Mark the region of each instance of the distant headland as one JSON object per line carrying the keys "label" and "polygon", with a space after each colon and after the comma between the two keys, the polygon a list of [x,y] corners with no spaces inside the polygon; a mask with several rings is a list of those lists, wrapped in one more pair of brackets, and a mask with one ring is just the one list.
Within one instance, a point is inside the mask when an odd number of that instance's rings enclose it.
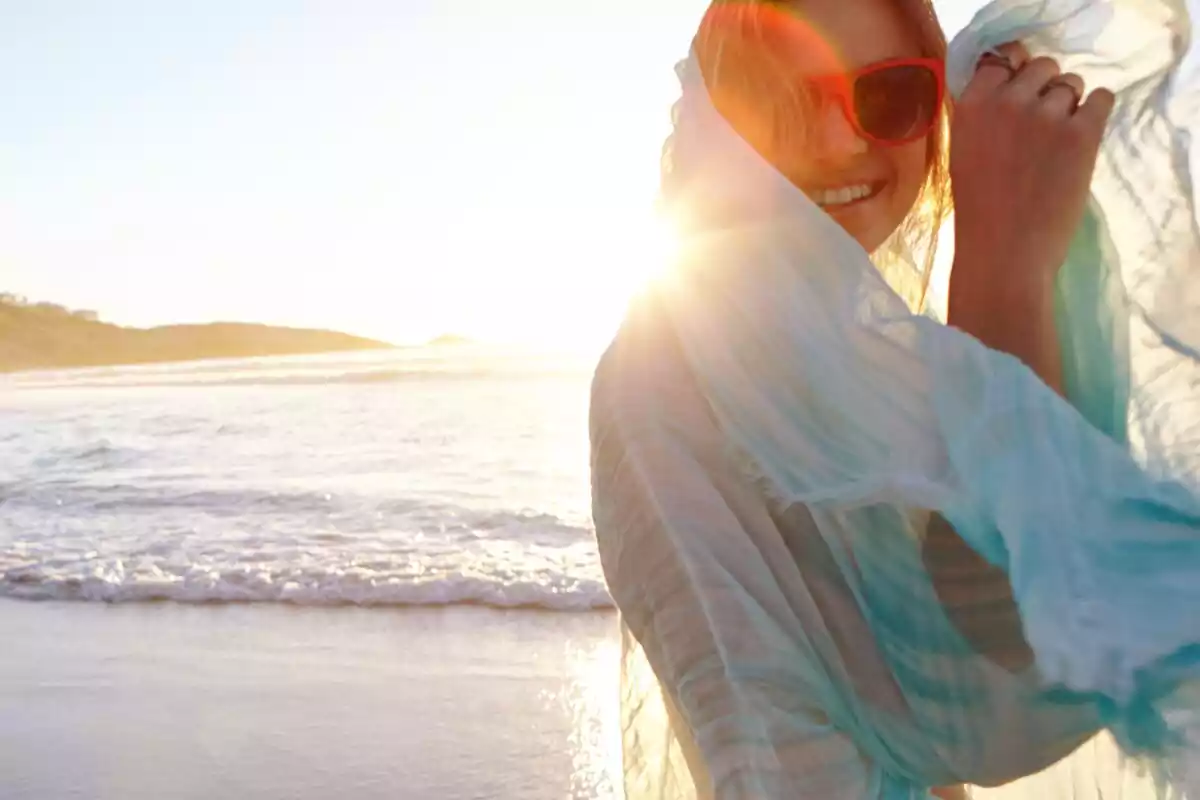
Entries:
{"label": "distant headland", "polygon": [[0,293],[0,373],[24,370],[137,364],[206,359],[309,354],[391,348],[389,343],[333,331],[226,322],[138,328],[124,327],[101,321],[95,312],[68,309],[53,303],[33,302],[17,295]]}
{"label": "distant headland", "polygon": [[436,347],[453,346],[470,345],[475,343],[473,340],[467,337],[451,333],[447,333],[438,336],[428,341],[425,346]]}

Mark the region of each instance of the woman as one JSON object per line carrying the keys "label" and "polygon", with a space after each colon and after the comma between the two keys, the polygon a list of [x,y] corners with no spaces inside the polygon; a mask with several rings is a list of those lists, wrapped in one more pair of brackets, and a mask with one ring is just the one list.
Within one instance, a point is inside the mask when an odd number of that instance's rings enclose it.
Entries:
{"label": "woman", "polygon": [[[593,477],[597,532],[605,571],[635,657],[643,650],[661,690],[668,744],[638,734],[650,712],[626,696],[625,747],[627,789],[631,795],[820,798],[920,797],[928,786],[940,797],[961,797],[959,783],[998,785],[1038,771],[1068,754],[1102,727],[1102,711],[1086,703],[1060,704],[1040,697],[1006,578],[973,553],[940,516],[915,511],[901,520],[887,510],[857,509],[854,526],[832,513],[779,502],[730,450],[720,420],[706,401],[659,299],[651,294],[636,307],[596,372],[592,413]],[[925,0],[798,0],[788,3],[718,3],[711,8],[693,48],[712,105],[746,143],[882,263],[897,244],[920,247],[931,262],[933,238],[953,199],[955,254],[949,285],[948,324],[1027,364],[1046,385],[1061,394],[1063,377],[1054,313],[1053,282],[1084,212],[1097,153],[1115,98],[1012,43],[983,59],[949,119],[941,67],[947,45]],[[923,585],[889,586],[852,576],[886,575],[890,563],[913,564],[929,576]],[[870,528],[875,513],[880,537],[841,545],[826,531]],[[721,197],[694,198],[689,214],[721,214]],[[923,633],[949,621],[969,647],[943,646],[949,635]],[[768,587],[749,603],[736,589],[744,584]]]}

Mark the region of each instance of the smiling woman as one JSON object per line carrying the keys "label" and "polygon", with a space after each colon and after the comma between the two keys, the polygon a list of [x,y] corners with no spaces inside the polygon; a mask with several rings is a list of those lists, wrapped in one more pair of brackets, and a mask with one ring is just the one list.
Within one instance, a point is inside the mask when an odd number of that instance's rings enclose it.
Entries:
{"label": "smiling woman", "polygon": [[[1187,292],[1197,249],[1193,198],[1179,164],[1188,142],[1164,113],[1184,55],[1180,42],[1191,21],[1174,0],[994,1],[948,49],[925,0],[714,0],[684,64],[662,193],[689,223],[678,270],[634,307],[594,374],[590,420],[593,514],[606,581],[626,628],[625,653],[645,668],[622,672],[624,772],[630,798],[751,797],[863,800],[962,796],[961,784],[997,787],[1035,776],[1102,734],[1160,781],[1159,797],[1193,795],[1198,635],[1189,610],[1200,567],[1200,494],[1195,425],[1163,435],[1165,425],[1195,417],[1197,330],[1159,296]],[[925,274],[888,241],[938,224],[939,169],[954,172],[956,237],[947,323],[932,318],[886,273]],[[1061,790],[1029,796],[1118,796],[1131,763],[1100,775],[1091,764]],[[957,92],[952,153],[945,154],[946,85]],[[1054,58],[1096,59],[1086,82]],[[1166,321],[1183,338],[1154,340],[1147,318]],[[1169,287],[1152,300],[1141,285],[1125,300],[1130,280]],[[1163,139],[1124,138],[1146,121]],[[1092,86],[1118,80],[1118,115],[1109,121],[1115,94]],[[1157,21],[1138,30],[1148,8]]]}

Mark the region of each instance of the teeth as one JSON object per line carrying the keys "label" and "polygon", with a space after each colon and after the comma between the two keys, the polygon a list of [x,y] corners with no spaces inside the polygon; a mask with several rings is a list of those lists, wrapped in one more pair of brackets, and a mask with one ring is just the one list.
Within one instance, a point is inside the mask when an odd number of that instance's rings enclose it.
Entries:
{"label": "teeth", "polygon": [[865,184],[841,187],[834,189],[825,189],[814,192],[813,199],[817,204],[825,207],[846,204],[867,196],[871,193],[871,187]]}

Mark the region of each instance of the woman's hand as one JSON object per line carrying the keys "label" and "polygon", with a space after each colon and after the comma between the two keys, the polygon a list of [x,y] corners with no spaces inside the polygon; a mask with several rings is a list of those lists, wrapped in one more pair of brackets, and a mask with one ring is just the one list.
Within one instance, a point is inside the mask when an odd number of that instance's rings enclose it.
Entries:
{"label": "woman's hand", "polygon": [[1062,74],[1052,58],[1031,58],[1023,46],[1012,44],[1000,48],[1001,57],[986,55],[955,107],[951,139],[950,167],[954,197],[956,249],[950,284],[950,323],[978,337],[984,344],[1020,357],[1052,387],[1061,391],[1061,365],[1053,319],[1053,282],[1084,212],[1101,138],[1114,103],[1113,93],[1098,88],[1085,98],[1082,79],[1072,74]]}
{"label": "woman's hand", "polygon": [[[1101,140],[1114,100],[1112,93],[1100,88],[1085,98],[1082,79],[1072,74],[1061,74],[1056,62],[1048,58],[1030,59],[1023,45],[1011,44],[999,49],[1005,59],[986,55],[954,109],[950,165],[955,205],[957,247],[984,258],[979,266],[963,265],[971,273],[982,273],[985,268],[998,269],[1005,282],[1026,281],[1043,284],[1051,281],[1065,258],[1069,243],[1081,220]],[[1003,257],[1000,267],[991,265]]]}

